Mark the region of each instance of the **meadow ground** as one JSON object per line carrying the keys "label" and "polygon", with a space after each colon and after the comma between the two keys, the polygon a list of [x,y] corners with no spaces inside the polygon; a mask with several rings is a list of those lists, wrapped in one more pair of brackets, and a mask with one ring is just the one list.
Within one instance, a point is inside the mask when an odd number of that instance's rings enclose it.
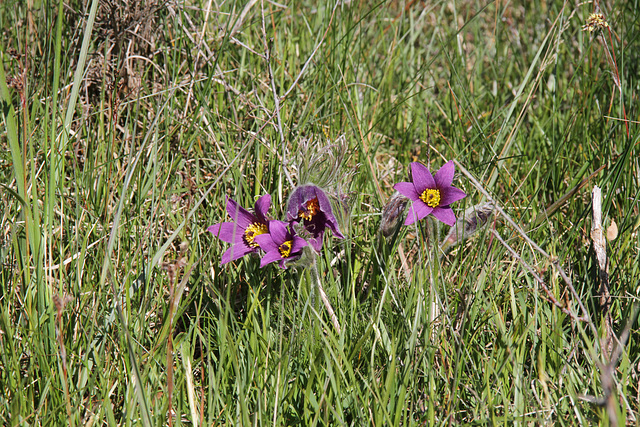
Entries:
{"label": "meadow ground", "polygon": [[[4,425],[320,425],[555,424],[640,425],[640,351],[637,314],[640,300],[639,177],[640,3],[636,1],[344,1],[336,2],[71,0],[67,2],[4,0],[0,5],[0,204],[0,422]],[[260,269],[260,256],[250,255],[220,266],[229,245],[213,236],[206,227],[230,220],[225,208],[228,196],[251,209],[260,195],[271,194],[270,219],[284,219],[289,195],[307,181],[321,185],[332,198],[343,240],[327,235],[317,258],[282,270],[276,262]],[[461,225],[469,221],[473,206],[494,207],[469,238],[442,247],[450,227],[430,217],[415,224],[395,227],[389,202],[395,182],[407,181],[410,162],[421,162],[435,172],[450,159],[457,163],[453,184],[468,196],[451,205]]]}

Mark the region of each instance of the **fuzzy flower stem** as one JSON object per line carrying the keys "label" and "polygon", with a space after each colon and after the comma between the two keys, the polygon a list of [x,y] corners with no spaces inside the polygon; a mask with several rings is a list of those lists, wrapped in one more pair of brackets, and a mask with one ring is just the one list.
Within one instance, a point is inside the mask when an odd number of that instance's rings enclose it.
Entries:
{"label": "fuzzy flower stem", "polygon": [[323,302],[333,324],[338,334],[342,333],[341,332],[341,328],[339,322],[331,304],[323,288],[318,271],[316,259],[316,255],[313,255],[313,261],[310,267],[311,273],[319,294]]}

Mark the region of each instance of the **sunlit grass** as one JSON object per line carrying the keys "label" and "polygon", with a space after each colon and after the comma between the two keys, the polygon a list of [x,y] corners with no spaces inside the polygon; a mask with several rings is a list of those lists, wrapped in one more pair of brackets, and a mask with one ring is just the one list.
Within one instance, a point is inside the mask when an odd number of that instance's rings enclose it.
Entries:
{"label": "sunlit grass", "polygon": [[[594,5],[562,2],[309,3],[152,3],[77,1],[56,8],[47,3],[6,1],[0,4],[1,54],[0,201],[0,418],[5,425],[180,425],[281,425],[586,424],[639,423],[640,388],[636,311],[640,279],[636,86],[638,13],[630,2],[600,4],[613,36],[582,30]],[[296,185],[321,178],[344,193],[351,212],[342,225],[346,239],[327,239],[317,262],[320,279],[341,327],[338,333],[304,268],[259,267],[259,258],[250,256],[219,266],[227,246],[205,229],[228,218],[225,208],[227,195],[248,208],[264,193],[272,196],[271,218],[284,219],[287,199]],[[468,195],[453,207],[459,218],[468,207],[493,200],[498,207],[487,226],[443,255],[436,249],[450,229],[424,221],[383,237],[379,230],[382,210],[398,181],[407,181],[409,162],[420,161],[434,171],[453,158],[460,164],[453,184]],[[604,227],[617,223],[618,236],[607,243],[611,305],[607,312],[600,303],[601,278],[591,243],[591,188],[602,187]],[[344,146],[342,168],[305,161],[332,143]],[[610,363],[605,344],[608,315],[617,336],[629,334],[619,358]]]}

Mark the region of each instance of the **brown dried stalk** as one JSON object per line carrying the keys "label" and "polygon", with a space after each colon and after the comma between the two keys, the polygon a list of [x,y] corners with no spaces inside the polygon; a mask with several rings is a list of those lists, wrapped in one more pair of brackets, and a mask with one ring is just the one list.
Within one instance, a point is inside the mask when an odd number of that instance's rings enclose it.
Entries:
{"label": "brown dried stalk", "polygon": [[459,171],[467,177],[475,188],[479,191],[494,205],[495,209],[518,233],[529,245],[541,254],[547,259],[560,275],[567,286],[576,302],[579,306],[583,316],[574,315],[570,315],[576,320],[587,322],[592,330],[595,336],[597,336],[597,330],[590,317],[589,313],[579,297],[570,279],[555,257],[552,257],[532,240],[528,236],[525,232],[501,207],[485,189],[475,177],[462,165],[456,159],[454,161]]}

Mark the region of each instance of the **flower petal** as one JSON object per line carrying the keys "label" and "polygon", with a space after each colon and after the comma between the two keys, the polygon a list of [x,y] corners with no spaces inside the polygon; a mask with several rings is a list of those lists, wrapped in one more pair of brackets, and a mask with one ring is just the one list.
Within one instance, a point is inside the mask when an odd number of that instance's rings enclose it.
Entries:
{"label": "flower petal", "polygon": [[441,191],[446,188],[451,187],[455,171],[455,163],[451,160],[442,166],[436,173],[434,178],[437,188],[441,190]]}
{"label": "flower petal", "polygon": [[336,237],[342,239],[346,238],[345,237],[341,232],[338,226],[337,221],[333,222],[328,222],[329,226],[329,227],[332,231],[335,238]]}
{"label": "flower petal", "polygon": [[239,243],[243,241],[242,239],[245,229],[237,224],[233,222],[224,222],[222,223],[213,225],[207,228],[213,235],[217,237],[221,240],[230,243]]}
{"label": "flower petal", "polygon": [[428,206],[422,202],[418,201],[411,204],[407,217],[405,221],[404,225],[409,225],[424,218],[430,214],[434,209],[434,208]]}
{"label": "flower petal", "polygon": [[281,221],[275,220],[271,220],[273,221],[269,221],[269,233],[271,236],[275,245],[279,245],[283,243],[287,240],[287,234],[288,232],[286,223]]}
{"label": "flower petal", "polygon": [[221,259],[221,265],[235,260],[240,258],[244,256],[248,253],[256,251],[254,249],[250,248],[243,243],[239,243],[241,244],[236,244],[230,247],[223,255]]}
{"label": "flower petal", "polygon": [[234,200],[230,198],[227,198],[227,211],[231,218],[240,225],[244,229],[252,223],[256,221],[255,216],[248,211],[242,207]]}
{"label": "flower petal", "polygon": [[322,248],[324,231],[318,232],[315,236],[308,239],[308,243],[316,252],[320,252],[321,248]]}
{"label": "flower petal", "polygon": [[256,201],[255,206],[255,213],[258,218],[266,223],[266,214],[269,209],[271,205],[271,198],[270,193],[262,196]]}
{"label": "flower petal", "polygon": [[332,214],[332,206],[329,200],[324,191],[317,187],[313,186],[314,197],[310,198],[310,200],[317,197],[320,210],[326,214],[327,212]]}
{"label": "flower petal", "polygon": [[419,220],[416,213],[415,213],[413,205],[412,204],[409,208],[407,216],[405,220],[404,225],[410,225]]}
{"label": "flower petal", "polygon": [[456,218],[451,208],[447,207],[437,207],[432,212],[433,216],[442,222],[450,226],[455,226]]}
{"label": "flower petal", "polygon": [[231,256],[233,253],[233,252],[230,247],[221,257],[220,266],[221,266],[231,261]]}
{"label": "flower petal", "polygon": [[[317,197],[320,210],[322,212],[325,214],[326,222],[331,229],[335,237],[344,239],[344,236],[339,229],[336,218],[333,213],[332,205],[329,199],[324,192],[324,191],[317,187],[314,188],[316,198]],[[320,243],[322,243],[322,236],[320,236]]]}
{"label": "flower petal", "polygon": [[227,233],[222,233],[222,227],[224,223],[218,223],[207,228],[207,231],[211,232],[214,236],[226,242],[232,242],[233,235],[230,236],[230,237],[225,234]]}
{"label": "flower petal", "polygon": [[274,250],[276,251],[271,251],[266,253],[262,258],[260,264],[261,268],[275,261],[281,260],[282,258],[278,250]]}
{"label": "flower petal", "polygon": [[403,195],[414,201],[419,199],[420,194],[416,191],[415,186],[412,182],[400,182],[395,184],[393,188]]}
{"label": "flower petal", "polygon": [[258,244],[260,248],[266,252],[273,251],[278,251],[278,245],[273,241],[272,236],[268,233],[264,233],[254,237],[254,241]]}
{"label": "flower petal", "polygon": [[292,248],[291,249],[291,254],[294,254],[300,251],[304,247],[308,245],[308,242],[304,239],[298,236],[293,236]]}
{"label": "flower petal", "polygon": [[311,193],[310,190],[312,186],[298,186],[293,192],[290,196],[287,206],[287,214],[288,220],[297,220],[299,211],[302,209],[304,204],[315,197],[315,192]]}
{"label": "flower petal", "polygon": [[427,167],[422,164],[418,162],[411,162],[411,170],[412,180],[416,191],[418,195],[422,194],[427,188],[436,189],[436,183],[431,173]]}
{"label": "flower petal", "polygon": [[441,190],[441,195],[440,206],[446,206],[467,196],[463,191],[453,186]]}
{"label": "flower petal", "polygon": [[434,209],[434,208],[431,207],[425,204],[421,201],[419,202],[415,202],[412,204],[419,220],[424,218],[431,214]]}

